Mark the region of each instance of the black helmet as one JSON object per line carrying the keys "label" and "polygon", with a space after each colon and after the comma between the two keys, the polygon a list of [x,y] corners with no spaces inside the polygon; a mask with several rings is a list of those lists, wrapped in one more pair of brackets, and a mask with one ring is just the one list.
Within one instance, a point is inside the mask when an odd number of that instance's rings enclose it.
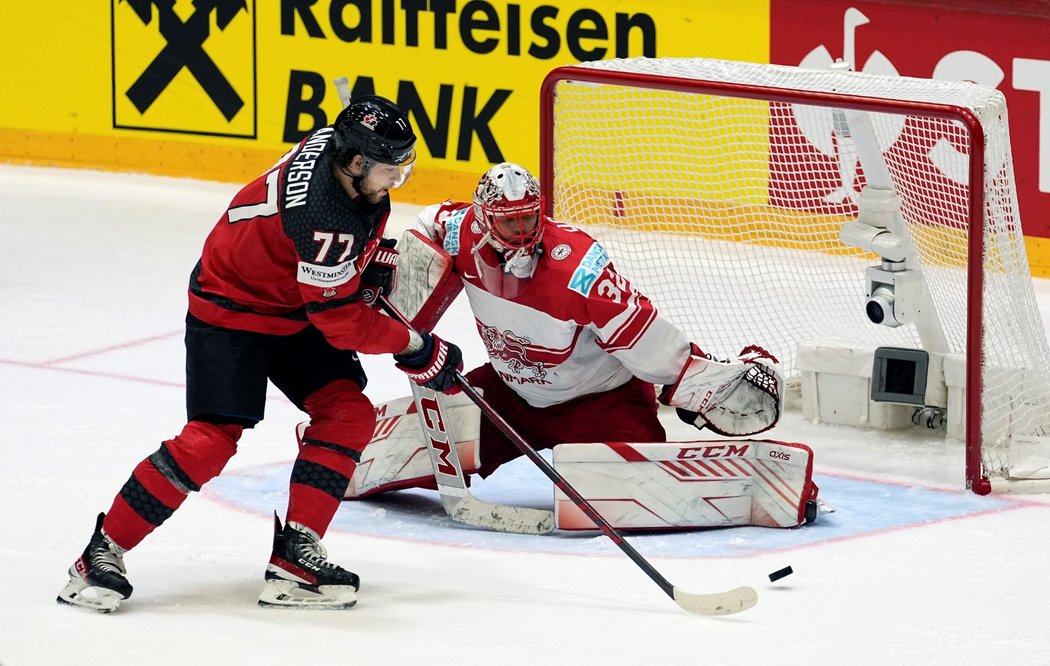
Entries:
{"label": "black helmet", "polygon": [[341,111],[333,125],[336,156],[341,163],[348,164],[355,154],[359,154],[372,163],[399,165],[411,161],[415,154],[416,137],[406,116],[392,101],[379,96],[362,96],[351,101],[349,105]]}

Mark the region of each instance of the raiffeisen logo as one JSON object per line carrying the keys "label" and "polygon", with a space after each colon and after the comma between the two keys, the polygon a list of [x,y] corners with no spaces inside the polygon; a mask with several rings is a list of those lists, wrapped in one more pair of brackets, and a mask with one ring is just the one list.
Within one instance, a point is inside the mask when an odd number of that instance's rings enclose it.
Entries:
{"label": "raiffeisen logo", "polygon": [[256,136],[256,105],[255,18],[254,3],[241,0],[111,0],[112,26],[113,124],[115,128],[252,138]]}

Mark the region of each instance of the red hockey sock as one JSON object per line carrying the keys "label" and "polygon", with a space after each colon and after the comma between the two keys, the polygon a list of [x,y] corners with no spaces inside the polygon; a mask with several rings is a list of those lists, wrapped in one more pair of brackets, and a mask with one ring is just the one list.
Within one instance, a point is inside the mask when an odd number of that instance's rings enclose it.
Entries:
{"label": "red hockey sock", "polygon": [[192,420],[178,436],[163,443],[159,449],[138,464],[119,492],[105,518],[102,528],[117,545],[126,550],[133,548],[180,507],[190,492],[199,490],[202,485],[218,474],[236,451],[236,442],[244,428],[236,425],[218,425]]}
{"label": "red hockey sock", "polygon": [[305,525],[323,537],[343,498],[361,451],[370,439],[376,423],[373,405],[363,394],[356,382],[341,380],[331,383],[308,397],[304,406],[312,419],[303,436],[303,443],[291,474],[287,520]]}

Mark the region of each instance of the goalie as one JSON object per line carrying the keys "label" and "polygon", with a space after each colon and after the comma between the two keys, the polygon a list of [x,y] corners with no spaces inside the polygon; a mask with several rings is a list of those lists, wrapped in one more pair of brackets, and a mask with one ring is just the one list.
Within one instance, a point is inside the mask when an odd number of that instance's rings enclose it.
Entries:
{"label": "goalie", "polygon": [[[467,380],[482,392],[487,402],[537,450],[565,443],[665,443],[654,384],[663,385],[658,402],[674,407],[683,421],[724,436],[744,437],[767,431],[779,421],[783,383],[775,358],[760,346],[748,345],[733,360],[718,360],[691,342],[615,269],[603,247],[587,233],[542,215],[539,183],[524,167],[503,162],[482,175],[471,203],[447,202],[427,207],[418,216],[418,229],[407,231],[399,243],[398,285],[390,299],[418,330],[431,330],[451,300],[464,288],[490,361],[466,374]],[[419,451],[379,428],[350,484],[349,499],[405,487],[434,485],[426,455],[411,457]],[[464,470],[487,477],[521,453],[500,430],[462,400],[449,411],[459,415],[474,413],[474,421],[456,419]],[[793,500],[791,526],[803,521],[806,501],[815,499],[808,448]],[[735,493],[750,494],[752,487],[736,485]],[[641,444],[636,457],[647,459],[646,444]],[[749,515],[730,524],[753,524]],[[558,526],[570,527],[568,518]]]}

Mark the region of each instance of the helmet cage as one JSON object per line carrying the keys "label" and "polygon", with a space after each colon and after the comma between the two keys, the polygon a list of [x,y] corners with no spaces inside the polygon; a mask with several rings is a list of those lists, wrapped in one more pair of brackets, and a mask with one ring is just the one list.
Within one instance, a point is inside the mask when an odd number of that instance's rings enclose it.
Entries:
{"label": "helmet cage", "polygon": [[528,171],[516,164],[502,163],[492,168],[482,176],[473,198],[475,216],[492,242],[503,250],[530,250],[542,237],[543,219],[541,215],[542,201],[538,182]]}

